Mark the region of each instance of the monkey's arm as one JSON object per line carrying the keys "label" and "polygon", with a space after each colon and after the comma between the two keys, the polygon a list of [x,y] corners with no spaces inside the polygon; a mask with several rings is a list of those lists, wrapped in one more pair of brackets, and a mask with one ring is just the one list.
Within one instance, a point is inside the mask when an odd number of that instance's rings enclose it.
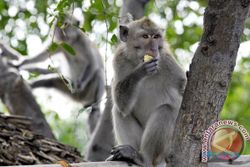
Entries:
{"label": "monkey's arm", "polygon": [[139,83],[139,82],[142,78],[143,74],[142,76],[139,71],[135,71],[130,74],[122,80],[117,82],[115,85],[114,90],[114,95],[115,93],[114,99],[119,110],[122,114],[124,116],[125,116],[131,113],[131,111],[134,106],[138,94],[137,90]]}
{"label": "monkey's arm", "polygon": [[24,70],[25,70],[32,73],[43,74],[51,74],[56,72],[54,71],[49,69],[45,69],[36,67],[25,67],[21,69]]}
{"label": "monkey's arm", "polygon": [[[125,73],[131,69],[131,67],[126,66],[128,67],[121,66],[123,67],[117,68],[115,66],[116,75],[114,83],[113,92],[114,101],[122,115],[125,116],[131,113],[134,106],[137,100],[138,94],[139,94],[138,90],[141,82],[140,82],[144,77],[149,76],[155,73],[156,73],[157,60],[154,59],[154,60],[147,62],[142,63],[137,66],[132,72],[128,72],[127,76]],[[124,77],[122,79],[122,76],[126,76]]]}
{"label": "monkey's arm", "polygon": [[1,42],[0,43],[0,47],[2,51],[1,55],[2,53],[2,55],[7,57],[11,59],[17,60],[21,57],[20,53],[19,53],[13,49],[9,46],[6,45]]}
{"label": "monkey's arm", "polygon": [[62,50],[58,49],[54,52],[53,53],[51,52],[47,49],[46,49],[34,57],[24,59],[24,60],[20,62],[21,63],[17,65],[20,67],[24,65],[35,63],[41,62],[49,58],[49,56],[52,56],[61,51]]}

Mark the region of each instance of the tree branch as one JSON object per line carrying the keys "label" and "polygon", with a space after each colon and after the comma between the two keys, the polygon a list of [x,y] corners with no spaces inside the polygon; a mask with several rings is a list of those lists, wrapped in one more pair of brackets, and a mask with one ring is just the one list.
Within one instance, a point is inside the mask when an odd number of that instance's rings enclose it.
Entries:
{"label": "tree branch", "polygon": [[181,107],[177,120],[174,135],[172,149],[172,156],[170,160],[172,166],[179,167],[194,166],[196,167],[205,165],[200,163],[201,139],[204,131],[213,123],[218,120],[219,114],[223,106],[226,97],[229,84],[231,80],[231,76],[234,69],[238,50],[240,43],[240,37],[242,34],[245,20],[248,14],[249,8],[249,3],[244,3],[245,1],[232,0],[228,1],[214,0],[210,0],[204,16],[204,32],[201,41],[190,66],[190,71],[188,76],[188,80]]}

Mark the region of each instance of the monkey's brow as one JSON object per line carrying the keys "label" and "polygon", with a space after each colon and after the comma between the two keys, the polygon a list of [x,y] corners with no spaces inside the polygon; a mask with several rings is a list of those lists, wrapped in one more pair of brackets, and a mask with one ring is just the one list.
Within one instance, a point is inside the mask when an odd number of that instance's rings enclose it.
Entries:
{"label": "monkey's brow", "polygon": [[145,34],[152,35],[150,36],[155,35],[160,35],[160,32],[156,30],[148,29],[150,30],[148,30],[143,29],[138,31],[135,33],[139,35],[137,36],[140,36]]}

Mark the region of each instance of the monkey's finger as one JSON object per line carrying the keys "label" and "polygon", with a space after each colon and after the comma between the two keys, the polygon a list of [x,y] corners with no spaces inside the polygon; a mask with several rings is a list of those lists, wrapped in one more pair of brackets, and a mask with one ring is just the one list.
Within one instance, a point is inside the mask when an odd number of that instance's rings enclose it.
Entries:
{"label": "monkey's finger", "polygon": [[127,147],[131,147],[128,145],[116,145],[118,146],[114,146],[113,149],[122,149]]}
{"label": "monkey's finger", "polygon": [[123,156],[119,153],[117,153],[111,156],[113,157],[110,158],[110,162],[111,161],[121,160]]}
{"label": "monkey's finger", "polygon": [[147,72],[149,73],[147,74],[151,75],[155,74],[159,71],[156,69],[154,69]]}
{"label": "monkey's finger", "polygon": [[114,154],[113,155],[117,153],[119,150],[120,149],[112,149],[110,153],[110,154]]}
{"label": "monkey's finger", "polygon": [[155,66],[153,67],[147,68],[147,72],[150,72],[158,70],[157,69],[157,67]]}
{"label": "monkey's finger", "polygon": [[119,160],[123,158],[124,157],[120,154],[116,154],[115,157],[118,161]]}
{"label": "monkey's finger", "polygon": [[104,161],[113,161],[114,160],[114,156],[112,155],[111,155]]}
{"label": "monkey's finger", "polygon": [[128,146],[126,145],[115,145],[117,146],[113,146],[112,149],[122,148]]}
{"label": "monkey's finger", "polygon": [[113,146],[110,153],[113,154],[114,154],[119,147],[120,146]]}
{"label": "monkey's finger", "polygon": [[146,64],[145,66],[147,69],[152,67],[156,67],[158,65],[154,62],[153,62],[149,64]]}
{"label": "monkey's finger", "polygon": [[157,62],[159,60],[157,59],[153,59],[144,63],[149,64],[153,62]]}

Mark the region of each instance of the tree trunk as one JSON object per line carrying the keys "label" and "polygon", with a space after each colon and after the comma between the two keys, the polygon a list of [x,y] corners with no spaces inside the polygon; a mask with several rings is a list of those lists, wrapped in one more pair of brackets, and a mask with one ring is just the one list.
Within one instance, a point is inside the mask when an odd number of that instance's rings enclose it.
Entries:
{"label": "tree trunk", "polygon": [[32,131],[43,136],[54,139],[55,138],[43,114],[40,109],[39,105],[37,104],[29,86],[28,85],[22,78],[18,73],[18,71],[13,68],[9,67],[3,60],[1,56],[0,59],[0,79],[1,77],[0,84],[0,97],[7,107],[9,111],[11,114],[20,115],[32,118],[32,128],[31,126]]}
{"label": "tree trunk", "polygon": [[170,158],[170,165],[176,167],[191,167],[206,166],[206,164],[202,164],[200,159],[201,147],[201,139],[204,131],[213,123],[218,120],[219,114],[223,106],[227,93],[228,88],[234,68],[241,35],[244,27],[244,23],[249,11],[249,0],[209,0],[207,10],[206,8],[204,19],[204,32],[201,41],[190,66],[190,71],[188,74],[188,80],[182,103],[176,124],[176,128],[174,134],[172,149],[172,155]]}

